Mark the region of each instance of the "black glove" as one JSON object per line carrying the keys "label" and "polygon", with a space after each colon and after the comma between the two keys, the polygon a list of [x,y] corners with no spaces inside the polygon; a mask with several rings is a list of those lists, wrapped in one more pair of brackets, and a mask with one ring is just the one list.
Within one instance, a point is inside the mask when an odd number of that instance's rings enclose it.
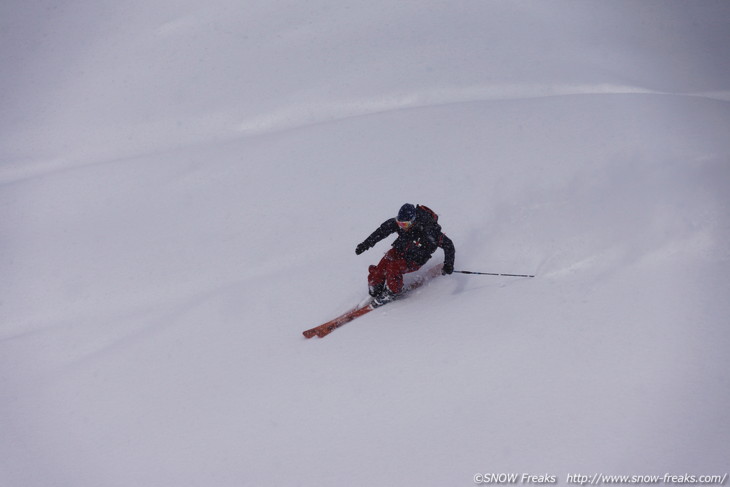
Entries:
{"label": "black glove", "polygon": [[442,275],[449,275],[453,273],[454,269],[453,264],[445,263],[444,262],[442,269]]}
{"label": "black glove", "polygon": [[363,242],[359,244],[358,244],[355,251],[357,256],[361,254],[370,248],[371,247],[364,242]]}

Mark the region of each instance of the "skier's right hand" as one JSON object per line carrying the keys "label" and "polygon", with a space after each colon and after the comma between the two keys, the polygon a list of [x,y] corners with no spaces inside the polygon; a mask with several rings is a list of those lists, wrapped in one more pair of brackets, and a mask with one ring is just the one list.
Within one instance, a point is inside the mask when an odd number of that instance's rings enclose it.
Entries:
{"label": "skier's right hand", "polygon": [[369,247],[365,242],[361,242],[363,243],[358,244],[355,251],[357,256],[369,249]]}

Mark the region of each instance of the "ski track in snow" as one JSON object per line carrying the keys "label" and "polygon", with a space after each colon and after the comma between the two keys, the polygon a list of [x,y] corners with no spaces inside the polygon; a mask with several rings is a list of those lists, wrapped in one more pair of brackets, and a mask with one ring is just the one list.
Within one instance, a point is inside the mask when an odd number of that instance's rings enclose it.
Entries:
{"label": "ski track in snow", "polygon": [[343,119],[359,117],[400,110],[473,102],[512,101],[583,95],[649,95],[698,97],[730,102],[730,92],[702,93],[675,93],[658,91],[634,86],[605,84],[593,85],[547,85],[494,85],[469,88],[460,88],[429,90],[385,97],[345,101],[338,103],[307,103],[291,105],[246,121],[238,127],[238,131],[247,136],[270,134]]}
{"label": "ski track in snow", "polygon": [[[449,88],[399,94],[389,96],[346,100],[338,102],[315,102],[291,104],[274,111],[245,120],[232,129],[226,125],[220,125],[217,141],[234,140],[242,137],[253,137],[278,133],[360,117],[403,110],[425,108],[465,103],[516,101],[546,98],[580,96],[646,95],[703,98],[730,103],[730,91],[699,93],[679,93],[659,91],[635,86],[607,84],[589,85],[508,85],[504,84],[463,88]],[[128,155],[120,158],[73,161],[60,158],[53,160],[7,162],[0,169],[0,186],[11,184],[100,164],[107,164],[164,153],[169,149],[161,147],[148,152]],[[193,145],[207,143],[204,138],[192,136]]]}

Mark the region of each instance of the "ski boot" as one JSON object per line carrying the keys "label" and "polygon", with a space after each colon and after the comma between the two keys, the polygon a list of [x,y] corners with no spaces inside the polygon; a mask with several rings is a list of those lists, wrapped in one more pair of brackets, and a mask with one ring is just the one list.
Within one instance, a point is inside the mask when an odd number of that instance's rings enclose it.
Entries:
{"label": "ski boot", "polygon": [[385,286],[384,284],[379,284],[377,285],[368,287],[369,295],[374,298],[378,296],[384,292]]}
{"label": "ski boot", "polygon": [[396,295],[392,292],[386,287],[384,287],[381,293],[373,297],[372,306],[375,308],[382,306],[392,301],[396,298]]}

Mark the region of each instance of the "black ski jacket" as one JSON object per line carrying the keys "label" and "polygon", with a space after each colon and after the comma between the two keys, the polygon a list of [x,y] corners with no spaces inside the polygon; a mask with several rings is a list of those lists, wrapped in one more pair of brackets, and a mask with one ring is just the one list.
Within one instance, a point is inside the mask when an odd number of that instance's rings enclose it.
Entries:
{"label": "black ski jacket", "polygon": [[434,213],[417,205],[415,222],[407,231],[399,227],[394,218],[384,221],[363,243],[367,248],[371,248],[377,243],[393,233],[397,232],[398,236],[391,246],[404,256],[407,261],[422,265],[428,261],[437,248],[443,248],[445,257],[444,265],[453,268],[455,257],[455,248],[452,241],[441,231],[441,227],[434,218]]}

